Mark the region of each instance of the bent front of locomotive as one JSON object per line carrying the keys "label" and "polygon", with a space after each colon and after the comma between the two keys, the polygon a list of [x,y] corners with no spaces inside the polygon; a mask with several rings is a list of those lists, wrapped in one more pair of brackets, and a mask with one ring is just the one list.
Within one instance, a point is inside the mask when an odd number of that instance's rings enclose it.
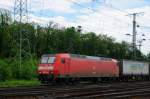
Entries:
{"label": "bent front of locomotive", "polygon": [[39,79],[42,83],[46,83],[54,81],[58,78],[59,78],[59,77],[61,73],[61,76],[65,75],[66,71],[65,72],[66,68],[66,64],[64,62],[66,61],[63,59],[66,59],[70,56],[67,54],[54,54],[56,55],[52,54],[45,54],[47,55],[42,55],[40,63],[38,66],[38,71]]}
{"label": "bent front of locomotive", "polygon": [[42,82],[50,81],[50,80],[54,79],[54,75],[55,71],[54,73],[55,62],[56,58],[55,55],[42,55],[41,60],[38,66],[38,72],[39,80]]}

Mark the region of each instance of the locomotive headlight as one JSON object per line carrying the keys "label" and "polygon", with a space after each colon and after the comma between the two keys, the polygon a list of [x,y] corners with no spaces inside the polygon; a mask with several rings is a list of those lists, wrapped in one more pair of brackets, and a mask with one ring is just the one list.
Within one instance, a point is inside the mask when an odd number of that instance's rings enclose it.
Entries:
{"label": "locomotive headlight", "polygon": [[43,70],[43,67],[39,66],[38,69],[39,70]]}
{"label": "locomotive headlight", "polygon": [[37,69],[42,70],[53,70],[53,66],[48,66],[44,67],[40,67]]}
{"label": "locomotive headlight", "polygon": [[49,70],[53,70],[53,66],[49,66],[48,69]]}

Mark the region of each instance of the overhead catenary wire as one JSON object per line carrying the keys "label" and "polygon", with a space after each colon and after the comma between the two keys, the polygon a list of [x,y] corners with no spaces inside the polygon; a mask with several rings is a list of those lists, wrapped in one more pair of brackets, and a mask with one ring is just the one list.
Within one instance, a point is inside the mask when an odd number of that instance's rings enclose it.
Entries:
{"label": "overhead catenary wire", "polygon": [[[74,4],[82,8],[85,8],[91,11],[91,14],[88,14],[87,16],[92,16],[93,14],[92,12],[95,12],[96,14],[99,14],[101,17],[100,19],[102,19],[102,15],[105,15],[111,18],[113,18],[112,20],[115,20],[118,21],[118,24],[120,24],[121,21],[126,24],[126,26],[125,25],[124,26],[120,26],[120,28],[126,28],[132,25],[131,23],[128,22],[126,22],[120,19],[120,18],[117,18],[115,15],[114,16],[109,14],[109,13],[101,12],[99,13],[99,10],[97,10],[89,7],[87,7],[79,3],[78,3],[73,0],[70,0],[70,2],[73,2]],[[105,26],[104,26],[104,24],[102,24],[102,29],[103,29],[102,31],[104,30],[103,27],[105,27],[110,24],[105,24]],[[105,20],[105,23],[110,23],[108,19],[108,22],[106,22],[107,20]],[[104,23],[104,20],[100,20],[103,21],[103,23]],[[113,25],[113,26],[116,26],[116,24]],[[121,11],[120,11],[121,12]],[[124,13],[124,12],[123,12]],[[127,13],[126,13],[127,14]],[[118,15],[118,14],[117,14]],[[119,26],[119,25],[118,25]],[[118,31],[119,31],[119,30]]]}
{"label": "overhead catenary wire", "polygon": [[[69,0],[72,2],[76,5],[80,6],[81,8],[85,8],[91,10],[93,12],[98,12],[98,10],[96,9],[91,8],[83,5],[74,1],[75,0]],[[112,6],[107,5],[109,4],[105,4],[100,6],[106,6],[110,8],[112,8],[120,12],[127,14],[129,14],[129,13],[120,9],[116,8]],[[100,3],[104,3],[102,2],[97,2]],[[117,15],[120,14],[119,12]],[[112,15],[107,15],[110,16]],[[105,14],[106,14],[106,13],[105,12]],[[113,15],[113,17],[114,17],[114,16]]]}
{"label": "overhead catenary wire", "polygon": [[[119,11],[120,12],[127,14],[131,14],[128,12],[115,7],[110,3],[106,3],[106,0],[104,0],[104,5],[108,7],[112,8]],[[102,3],[98,0],[93,0],[96,1],[98,3]]]}
{"label": "overhead catenary wire", "polygon": [[[74,0],[68,0],[79,6],[83,8],[85,8],[91,11],[92,12],[98,12],[98,10],[88,7],[85,6],[79,3]],[[127,22],[127,23],[120,19],[119,19],[116,17],[112,15],[107,14],[109,13],[101,12],[103,14],[107,16],[114,17],[114,20],[118,21],[119,23],[120,21],[128,25],[131,25],[131,23]],[[124,11],[114,7],[114,6],[111,5],[112,6],[109,6],[109,5],[104,3],[104,4],[109,7],[111,8],[111,7],[119,11],[120,12],[127,13],[125,12]],[[37,12],[29,11],[31,15],[32,14],[32,16],[31,16],[29,17],[33,19],[35,17],[33,15],[35,15],[36,13]],[[48,23],[45,21],[49,21],[47,19],[43,19],[39,17],[40,18],[36,17],[39,18],[36,20],[43,21],[43,23]],[[43,14],[44,18],[46,16],[47,18],[51,16],[46,15],[45,15],[42,13],[41,17]],[[42,4],[41,2],[42,6],[42,10],[44,6],[43,4],[45,3],[43,3],[44,1],[42,0]],[[103,3],[103,2],[98,1],[98,3]],[[107,23],[106,21],[108,20],[104,21]],[[96,1],[98,0],[94,0]],[[100,15],[101,15],[101,14],[100,13]]]}
{"label": "overhead catenary wire", "polygon": [[[36,14],[36,13],[30,10],[30,11],[28,10],[29,13],[31,13],[29,14],[29,18],[31,18],[31,22],[34,17],[33,16],[34,14]],[[89,9],[90,11],[92,11],[92,12],[97,12],[97,10],[91,8],[86,8]],[[113,15],[109,15],[109,14],[102,12],[102,14],[105,14],[107,16],[113,17],[116,18],[116,17],[113,16]],[[45,21],[48,21],[39,17],[38,19],[39,21],[44,21],[43,23],[45,23]],[[78,6],[83,7],[84,6],[78,3],[74,2],[75,4],[77,4]],[[46,17],[49,17],[49,16],[45,15],[42,13],[43,16],[45,17],[46,16]],[[42,10],[44,6],[43,3],[41,3],[42,4]],[[118,19],[119,21],[123,21],[121,19]],[[129,23],[126,23],[127,25],[129,25]],[[32,16],[30,14],[32,14]],[[85,6],[84,7],[85,7]],[[13,13],[13,12],[12,12]],[[100,14],[101,15],[101,14]],[[47,22],[46,22],[47,23]]]}
{"label": "overhead catenary wire", "polygon": [[[91,11],[91,14],[93,14],[93,12],[94,12],[100,15],[104,15],[108,16],[112,18],[112,17],[118,19],[120,21],[118,22],[123,22],[128,25],[128,24],[132,24],[130,22],[126,22],[120,19],[115,16],[109,14],[105,12],[101,12],[103,11],[99,12],[99,10],[88,7],[85,6],[81,4],[74,1],[75,0],[71,0],[69,1],[76,5],[82,8],[89,9],[87,10]],[[117,14],[115,15],[119,15],[121,14]],[[114,12],[113,14],[115,14]],[[88,16],[90,16],[89,14]],[[103,6],[103,5],[102,4],[102,6]],[[119,9],[119,11],[120,11],[120,10]],[[124,13],[124,12],[123,11],[123,13]],[[126,12],[126,14],[127,14],[127,13]]]}
{"label": "overhead catenary wire", "polygon": [[150,29],[150,26],[144,26],[140,25],[141,29],[142,28]]}

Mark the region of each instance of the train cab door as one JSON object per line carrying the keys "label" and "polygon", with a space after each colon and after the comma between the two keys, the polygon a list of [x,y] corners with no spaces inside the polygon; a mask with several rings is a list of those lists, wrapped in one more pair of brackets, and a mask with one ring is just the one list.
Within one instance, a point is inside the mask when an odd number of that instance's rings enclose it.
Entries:
{"label": "train cab door", "polygon": [[66,76],[69,76],[69,66],[70,58],[66,58],[66,66],[65,64],[66,70]]}
{"label": "train cab door", "polygon": [[63,66],[63,72],[64,76],[67,76],[69,73],[69,59],[67,58],[63,58],[62,57],[61,62]]}

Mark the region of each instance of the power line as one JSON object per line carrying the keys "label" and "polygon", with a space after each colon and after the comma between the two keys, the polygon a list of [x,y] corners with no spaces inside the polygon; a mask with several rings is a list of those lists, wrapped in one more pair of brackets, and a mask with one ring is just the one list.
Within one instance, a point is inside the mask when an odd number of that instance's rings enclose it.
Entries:
{"label": "power line", "polygon": [[[81,7],[82,7],[86,8],[86,6],[84,6],[81,4],[74,1],[73,0],[74,3]],[[93,9],[88,7],[87,9],[88,9],[93,12],[97,12],[97,10]],[[103,12],[101,13],[111,17],[113,17],[115,16],[109,15],[106,13]],[[46,20],[39,19],[38,20],[44,21]],[[118,19],[119,21],[119,22],[123,20]],[[30,13],[35,13],[31,11],[30,11]],[[32,17],[28,16],[28,19]],[[42,9],[43,7],[43,2],[42,4]],[[124,22],[127,24],[130,24],[128,23]],[[15,15],[18,16],[18,14]],[[29,9],[28,12],[29,14]],[[17,17],[16,19],[18,19]],[[13,11],[13,13],[14,13],[14,12]],[[42,14],[43,14],[43,13],[42,12]],[[45,16],[45,15],[44,14],[44,16]]]}
{"label": "power line", "polygon": [[[76,5],[80,7],[86,8],[87,9],[91,11],[92,12],[100,12],[98,10],[88,7],[85,6],[81,4],[74,1],[75,0],[69,0],[72,2]],[[111,18],[115,16],[113,16],[103,12],[100,13],[102,14],[98,13],[96,14],[102,15],[103,14],[111,17]],[[130,23],[125,22],[120,19],[119,19],[115,17],[115,18],[119,20],[119,23],[121,21],[127,24],[128,26]],[[104,27],[104,25],[101,26]],[[90,16],[89,14],[88,16]],[[100,19],[102,19],[101,17]],[[101,3],[102,3],[102,2],[101,1]]]}
{"label": "power line", "polygon": [[139,25],[139,27],[143,28],[150,29],[150,26],[145,26]]}
{"label": "power line", "polygon": [[[111,4],[110,3],[108,4],[107,5],[106,0],[104,0],[104,5],[106,5],[106,6],[114,9],[119,11],[120,12],[128,14],[131,14],[128,12],[115,7]],[[96,1],[98,3],[102,3],[98,0],[93,0]]]}
{"label": "power line", "polygon": [[[75,0],[70,0],[71,2],[78,6],[82,8],[85,8],[93,12],[100,12],[98,10],[88,7],[74,1]],[[108,13],[101,12],[101,14],[99,13],[97,14],[102,15],[102,14],[112,17],[114,17],[119,20],[119,23],[121,21],[127,24],[131,24],[130,23],[122,21],[122,20],[112,15],[106,14]],[[129,14],[130,13],[124,12],[123,13]],[[121,10],[118,11],[122,12]],[[103,2],[98,2],[101,3]],[[116,9],[117,9],[117,8],[116,7]],[[118,14],[117,13],[117,15],[118,15]],[[120,14],[119,13],[119,15],[120,15]],[[89,15],[88,14],[88,16],[89,16]]]}

